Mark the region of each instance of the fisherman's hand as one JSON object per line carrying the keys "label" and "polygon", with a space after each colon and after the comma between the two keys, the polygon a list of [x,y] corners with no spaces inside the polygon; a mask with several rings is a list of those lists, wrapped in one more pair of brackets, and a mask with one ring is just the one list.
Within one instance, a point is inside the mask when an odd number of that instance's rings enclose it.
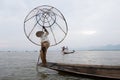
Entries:
{"label": "fisherman's hand", "polygon": [[43,29],[46,31],[44,32],[48,32],[46,28],[43,26]]}
{"label": "fisherman's hand", "polygon": [[43,28],[44,29],[45,29],[44,25]]}

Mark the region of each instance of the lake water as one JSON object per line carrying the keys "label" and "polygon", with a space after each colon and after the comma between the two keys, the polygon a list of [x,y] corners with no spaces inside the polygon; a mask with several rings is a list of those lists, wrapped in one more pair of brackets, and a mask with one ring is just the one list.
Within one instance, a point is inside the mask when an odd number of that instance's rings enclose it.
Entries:
{"label": "lake water", "polygon": [[[0,52],[0,80],[94,80],[96,79],[91,79],[86,77],[76,76],[71,75],[67,74],[68,75],[60,74],[56,71],[49,69],[41,67],[39,68],[39,72],[36,72],[36,64],[39,53],[40,52]],[[52,62],[63,63],[76,64],[80,64],[103,65],[107,65],[120,66],[120,51],[76,51],[75,53],[63,55],[61,52],[57,52],[49,51],[47,55],[47,61]]]}

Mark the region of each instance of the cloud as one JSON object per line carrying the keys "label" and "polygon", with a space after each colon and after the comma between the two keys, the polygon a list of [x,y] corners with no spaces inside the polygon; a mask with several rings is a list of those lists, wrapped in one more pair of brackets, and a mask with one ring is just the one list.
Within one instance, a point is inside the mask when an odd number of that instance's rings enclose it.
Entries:
{"label": "cloud", "polygon": [[[119,17],[120,11],[119,12],[120,6],[120,0],[74,0],[57,0],[59,1],[53,0],[10,0],[1,0],[0,5],[0,11],[1,9],[0,16],[0,35],[2,39],[1,40],[2,42],[1,43],[3,46],[7,44],[4,42],[3,41],[9,40],[9,42],[7,42],[8,47],[9,46],[12,46],[20,48],[19,46],[21,45],[21,48],[24,48],[24,45],[30,45],[34,46],[30,42],[25,39],[27,39],[24,34],[23,28],[23,24],[25,16],[34,8],[41,5],[47,5],[47,4],[55,7],[61,11],[65,17],[67,21],[69,30],[67,37],[65,39],[59,46],[64,45],[68,45],[74,48],[76,48],[81,47],[79,48],[90,46],[98,46],[106,44],[120,44],[120,37],[119,39],[120,31],[120,15]],[[81,33],[88,34],[94,34],[93,36],[89,35],[84,35]],[[16,44],[18,43],[24,43],[22,44]],[[94,32],[89,32],[92,31]]]}

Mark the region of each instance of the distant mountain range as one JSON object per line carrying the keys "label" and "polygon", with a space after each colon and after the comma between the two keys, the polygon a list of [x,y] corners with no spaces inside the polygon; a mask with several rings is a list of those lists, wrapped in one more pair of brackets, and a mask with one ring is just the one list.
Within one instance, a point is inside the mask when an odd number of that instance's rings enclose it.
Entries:
{"label": "distant mountain range", "polygon": [[102,50],[107,51],[111,51],[115,50],[116,51],[120,50],[120,44],[116,45],[110,45],[112,44],[108,45],[97,47],[95,49],[95,47],[89,50],[101,50],[104,51]]}

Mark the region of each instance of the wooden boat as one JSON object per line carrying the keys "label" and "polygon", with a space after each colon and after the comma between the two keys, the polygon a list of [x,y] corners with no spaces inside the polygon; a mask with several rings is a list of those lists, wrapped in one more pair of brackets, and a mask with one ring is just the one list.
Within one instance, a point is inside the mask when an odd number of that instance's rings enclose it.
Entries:
{"label": "wooden boat", "polygon": [[63,54],[70,54],[75,52],[75,50],[71,51],[63,52]]}
{"label": "wooden boat", "polygon": [[[44,67],[59,71],[69,72],[72,73],[85,75],[99,77],[107,78],[116,79],[120,79],[120,66],[116,66],[102,65],[92,65],[80,64],[76,64],[72,65],[74,64],[70,64],[58,63],[48,62],[46,66],[44,66]],[[41,66],[41,64],[37,65],[40,66]]]}

